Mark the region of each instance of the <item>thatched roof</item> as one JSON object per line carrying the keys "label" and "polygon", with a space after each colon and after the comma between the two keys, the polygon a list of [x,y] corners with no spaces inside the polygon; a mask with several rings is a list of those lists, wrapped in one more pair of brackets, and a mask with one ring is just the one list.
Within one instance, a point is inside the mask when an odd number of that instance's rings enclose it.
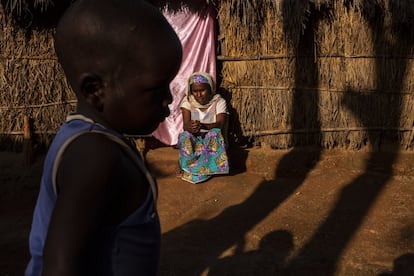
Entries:
{"label": "thatched roof", "polygon": [[53,28],[62,14],[66,9],[74,0],[55,0],[57,1],[49,0],[0,0],[2,6],[6,16],[10,17],[16,25],[22,28],[28,29],[39,28]]}
{"label": "thatched roof", "polygon": [[[0,2],[7,15],[12,17],[17,24],[18,25],[24,28],[53,27],[61,15],[68,6],[76,0],[0,0]],[[200,2],[206,2],[206,0],[145,0],[152,3],[157,6],[167,9],[170,11],[178,11],[184,9],[188,9],[195,13],[199,12]]]}
{"label": "thatched roof", "polygon": [[32,1],[22,0],[3,0],[2,3],[6,10],[17,14],[22,14],[25,10],[30,9],[39,9],[43,11],[45,10],[52,5],[53,5],[53,1],[51,0],[36,0]]}
{"label": "thatched roof", "polygon": [[[393,24],[395,28],[407,28],[414,24],[414,6],[411,0],[394,1],[384,0],[146,0],[158,6],[174,11],[186,8],[196,12],[200,2],[211,2],[217,7],[223,4],[230,4],[229,15],[240,20],[242,24],[249,25],[251,30],[257,32],[263,26],[263,13],[267,10],[274,10],[275,14],[279,13],[295,15],[288,19],[288,27],[284,29],[299,29],[304,27],[311,9],[328,12],[332,11],[335,5],[342,5],[360,12],[365,18],[376,22],[383,19],[384,15],[384,10],[388,10],[391,14],[395,15]],[[61,14],[74,0],[0,0],[3,7],[7,14],[12,15],[20,25],[24,27],[35,26],[51,26]],[[48,24],[44,24],[45,18],[48,18]]]}

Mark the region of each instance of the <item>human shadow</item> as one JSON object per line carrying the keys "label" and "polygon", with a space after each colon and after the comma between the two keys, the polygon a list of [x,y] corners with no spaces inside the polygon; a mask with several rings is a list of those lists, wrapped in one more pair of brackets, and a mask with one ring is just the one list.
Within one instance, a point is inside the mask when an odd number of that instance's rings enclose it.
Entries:
{"label": "human shadow", "polygon": [[400,256],[396,259],[394,260],[393,267],[392,271],[382,273],[378,276],[410,276],[414,275],[414,253],[408,253]]}
{"label": "human shadow", "polygon": [[[245,256],[244,250],[246,241],[245,235],[292,195],[303,182],[306,177],[307,171],[306,167],[312,167],[315,159],[319,157],[319,153],[309,151],[300,162],[289,158],[284,161],[284,166],[279,166],[276,171],[276,175],[281,175],[276,180],[262,181],[248,198],[242,202],[229,207],[216,216],[210,219],[195,219],[163,234],[162,238],[161,275],[199,275],[207,269],[215,269],[216,265],[221,266],[226,265],[220,262],[220,255],[231,248],[235,248],[233,256],[236,259]],[[303,166],[302,173],[294,172],[288,178],[286,174],[291,167]],[[227,275],[231,275],[232,268],[228,267]]]}
{"label": "human shadow", "polygon": [[[308,242],[304,245],[296,256],[288,265],[284,271],[283,275],[308,275],[306,271],[312,271],[317,275],[335,275],[338,261],[345,248],[361,225],[368,212],[382,190],[392,176],[393,165],[398,155],[399,146],[395,144],[390,146],[388,153],[380,152],[375,148],[366,162],[366,169],[362,174],[342,189],[337,202],[325,221],[320,225]],[[376,63],[376,91],[369,94],[362,94],[349,88],[343,100],[343,104],[358,117],[362,124],[367,129],[368,137],[368,143],[375,146],[378,137],[386,138],[384,133],[381,137],[375,128],[387,121],[390,129],[398,127],[401,114],[401,91],[406,75],[407,59],[387,59],[377,58]],[[372,36],[376,38],[374,47],[376,56],[384,56],[399,53],[403,56],[409,55],[412,50],[412,38],[403,29],[395,28],[396,41],[403,42],[396,44],[387,39],[384,29],[384,14],[381,6],[376,6],[376,16],[369,17],[368,7],[362,6],[362,13],[370,27]],[[385,104],[380,102],[380,92],[384,93],[388,89],[398,92],[393,95],[393,99]],[[389,68],[394,68],[392,79],[386,78]],[[380,164],[382,173],[372,173]],[[398,14],[393,13],[390,18],[397,20]],[[371,5],[371,1],[365,5]],[[357,107],[363,105],[363,109]],[[383,114],[382,118],[377,114]],[[391,140],[396,139],[392,135]]]}
{"label": "human shadow", "polygon": [[276,230],[267,234],[260,240],[260,244],[258,249],[225,257],[219,260],[216,265],[209,270],[209,275],[270,275],[280,275],[280,274],[288,256],[293,248],[293,238],[291,233],[285,230]]}

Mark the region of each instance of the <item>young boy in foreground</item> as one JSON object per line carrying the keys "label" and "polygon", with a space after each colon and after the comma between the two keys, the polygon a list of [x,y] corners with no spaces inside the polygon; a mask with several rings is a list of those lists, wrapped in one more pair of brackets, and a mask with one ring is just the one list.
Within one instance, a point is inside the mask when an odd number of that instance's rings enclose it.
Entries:
{"label": "young boy in foreground", "polygon": [[78,101],[76,113],[70,115],[61,127],[49,149],[45,162],[40,191],[36,205],[29,239],[31,258],[25,275],[157,275],[159,265],[160,227],[156,210],[156,185],[135,148],[123,135],[140,135],[152,133],[169,113],[168,106],[172,100],[168,85],[179,69],[182,54],[180,42],[170,25],[156,8],[141,0],[78,0],[64,15],[57,26],[55,40],[56,53],[68,80],[76,94]]}

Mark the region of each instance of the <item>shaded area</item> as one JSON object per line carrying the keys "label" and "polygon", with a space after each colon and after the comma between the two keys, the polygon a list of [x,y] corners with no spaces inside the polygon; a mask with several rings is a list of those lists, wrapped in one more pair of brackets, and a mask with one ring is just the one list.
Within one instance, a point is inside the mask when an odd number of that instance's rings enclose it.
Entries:
{"label": "shaded area", "polygon": [[[228,122],[227,134],[228,148],[233,149],[243,147],[251,147],[253,143],[253,138],[245,137],[242,130],[241,124],[237,110],[231,105],[232,97],[232,93],[226,89],[218,85],[219,89],[219,92],[226,101],[227,105],[228,113],[229,113],[228,118],[229,124]],[[218,63],[218,72],[222,71],[220,70],[222,63]]]}
{"label": "shaded area", "polygon": [[245,149],[241,148],[237,148],[233,147],[233,148],[228,149],[227,153],[229,160],[229,164],[230,168],[229,175],[231,176],[244,172],[246,172],[246,164],[248,153]]}
{"label": "shaded area", "polygon": [[44,153],[38,153],[35,157],[31,166],[25,166],[23,153],[5,152],[0,151],[0,186],[1,190],[0,197],[0,246],[1,250],[0,261],[0,276],[16,276],[24,274],[24,270],[30,258],[28,246],[28,239],[32,218],[33,211],[39,188],[44,158]]}

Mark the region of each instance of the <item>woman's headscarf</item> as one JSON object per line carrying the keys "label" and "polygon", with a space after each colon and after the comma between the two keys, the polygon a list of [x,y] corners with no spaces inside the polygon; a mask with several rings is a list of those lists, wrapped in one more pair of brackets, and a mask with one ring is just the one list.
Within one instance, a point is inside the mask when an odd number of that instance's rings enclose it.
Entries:
{"label": "woman's headscarf", "polygon": [[[192,106],[198,108],[207,108],[211,106],[211,104],[221,97],[219,94],[216,94],[216,89],[215,84],[211,76],[211,75],[208,74],[204,72],[196,72],[192,74],[191,74],[189,78],[188,77],[186,96],[183,101],[187,100],[191,105]],[[211,98],[208,104],[202,105],[198,102],[196,100],[192,94],[191,93],[191,85],[195,83],[204,83],[209,84],[212,97]]]}

